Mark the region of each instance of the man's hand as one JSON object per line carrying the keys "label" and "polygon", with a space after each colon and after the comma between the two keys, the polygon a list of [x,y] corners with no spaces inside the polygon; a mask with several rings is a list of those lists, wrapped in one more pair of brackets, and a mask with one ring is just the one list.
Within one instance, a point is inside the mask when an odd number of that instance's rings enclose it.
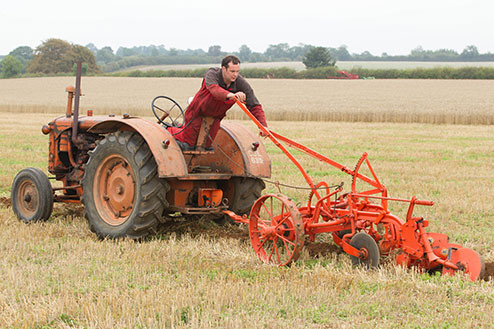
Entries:
{"label": "man's hand", "polygon": [[262,137],[266,137],[269,135],[265,134],[262,130],[259,130],[259,135]]}
{"label": "man's hand", "polygon": [[241,102],[245,102],[246,98],[246,94],[240,91],[236,93],[229,93],[227,96],[228,99],[231,99],[235,97]]}

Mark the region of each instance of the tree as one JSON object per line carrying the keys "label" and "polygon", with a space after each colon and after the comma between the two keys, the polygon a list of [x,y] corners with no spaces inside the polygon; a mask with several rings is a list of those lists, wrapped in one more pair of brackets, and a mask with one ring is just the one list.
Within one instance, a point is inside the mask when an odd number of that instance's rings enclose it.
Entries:
{"label": "tree", "polygon": [[133,56],[137,55],[137,52],[135,48],[133,48],[119,47],[116,53],[117,56],[126,57]]}
{"label": "tree", "polygon": [[274,45],[269,45],[264,54],[272,60],[276,60],[287,59],[290,57],[289,52],[290,46],[286,43],[282,43]]}
{"label": "tree", "polygon": [[249,61],[249,59],[252,53],[251,49],[246,45],[242,45],[239,49],[239,56],[240,60],[245,61]]}
{"label": "tree", "polygon": [[41,73],[50,74],[62,72],[71,72],[72,68],[72,63],[70,63],[65,59],[67,55],[71,50],[71,46],[68,42],[58,39],[49,39],[36,48],[35,56],[27,68],[27,72],[32,73]]}
{"label": "tree", "polygon": [[324,47],[312,47],[307,53],[304,57],[302,61],[307,68],[314,68],[328,66],[335,66],[336,61],[332,59],[331,55],[328,49]]}
{"label": "tree", "polygon": [[16,76],[22,73],[24,67],[21,61],[11,55],[7,55],[1,62],[1,77],[4,78],[8,78]]}
{"label": "tree", "polygon": [[221,46],[217,45],[212,45],[214,46],[210,46],[208,50],[208,56],[222,56],[223,54],[223,52],[221,50]]}
{"label": "tree", "polygon": [[335,54],[336,59],[340,61],[345,61],[353,59],[349,52],[346,45],[342,45],[336,49],[334,54]]}
{"label": "tree", "polygon": [[107,46],[108,47],[104,47],[97,51],[96,58],[97,62],[102,62],[106,64],[112,61],[114,61],[116,56],[114,54],[112,48]]}
{"label": "tree", "polygon": [[96,54],[98,50],[96,46],[92,43],[90,43],[85,46],[85,47],[89,49],[91,51],[96,55]]}
{"label": "tree", "polygon": [[479,56],[479,52],[476,46],[472,45],[470,45],[466,47],[461,54],[461,57],[468,59],[472,59],[477,57]]}
{"label": "tree", "polygon": [[290,47],[288,50],[288,55],[290,59],[290,60],[294,60],[301,61],[306,54],[313,46],[304,44],[299,44],[298,46]]}
{"label": "tree", "polygon": [[99,72],[99,68],[96,64],[96,60],[94,55],[88,48],[78,45],[72,45],[65,41],[58,39],[49,39],[36,48],[36,54],[27,68],[27,72],[32,73],[42,73],[46,74],[63,73],[68,73],[72,72],[73,64],[78,61],[86,62],[89,68],[89,72]]}
{"label": "tree", "polygon": [[34,51],[31,47],[27,46],[20,46],[10,52],[9,54],[19,60],[24,66],[30,61],[31,61],[34,56]]}
{"label": "tree", "polygon": [[87,64],[88,67],[87,72],[99,72],[99,68],[96,63],[96,59],[94,53],[86,47],[79,45],[72,45],[71,51],[66,57],[68,61],[72,64],[80,61]]}

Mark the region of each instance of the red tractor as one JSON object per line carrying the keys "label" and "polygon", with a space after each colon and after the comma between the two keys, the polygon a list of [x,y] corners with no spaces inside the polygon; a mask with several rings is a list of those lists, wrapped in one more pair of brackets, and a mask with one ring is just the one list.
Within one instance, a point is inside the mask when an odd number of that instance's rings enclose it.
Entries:
{"label": "red tractor", "polygon": [[[12,206],[17,217],[25,222],[48,220],[51,214],[53,202],[82,203],[91,229],[100,238],[114,238],[125,237],[139,239],[155,232],[159,223],[168,213],[225,215],[221,212],[228,209],[239,214],[248,214],[254,201],[259,198],[265,185],[261,178],[271,177],[270,160],[259,137],[243,126],[235,123],[223,122],[214,142],[214,151],[205,151],[208,118],[204,118],[205,125],[199,137],[200,144],[195,151],[182,152],[172,135],[166,128],[170,126],[180,127],[183,122],[183,112],[178,103],[165,96],[156,97],[152,103],[152,111],[157,118],[158,123],[125,114],[121,117],[113,116],[93,116],[90,110],[86,116],[79,116],[80,77],[79,73],[76,78],[76,87],[67,87],[68,97],[66,114],[55,119],[41,129],[49,138],[48,172],[53,176],[48,178],[41,170],[34,168],[23,169],[14,179],[12,189]],[[50,178],[61,182],[62,187],[51,187]]]}

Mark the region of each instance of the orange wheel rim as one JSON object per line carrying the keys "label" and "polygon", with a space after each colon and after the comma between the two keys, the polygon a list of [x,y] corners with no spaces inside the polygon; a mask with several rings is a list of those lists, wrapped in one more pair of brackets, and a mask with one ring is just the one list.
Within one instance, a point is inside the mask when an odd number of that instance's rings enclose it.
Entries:
{"label": "orange wheel rim", "polygon": [[109,225],[116,226],[123,224],[129,217],[134,207],[136,186],[134,172],[125,158],[119,155],[114,154],[107,157],[101,162],[97,169],[94,184],[94,196],[96,208],[102,219]]}
{"label": "orange wheel rim", "polygon": [[34,183],[30,180],[25,180],[19,185],[19,189],[17,195],[17,204],[20,211],[25,217],[32,217],[35,213],[38,207],[39,202],[39,198],[38,191]]}

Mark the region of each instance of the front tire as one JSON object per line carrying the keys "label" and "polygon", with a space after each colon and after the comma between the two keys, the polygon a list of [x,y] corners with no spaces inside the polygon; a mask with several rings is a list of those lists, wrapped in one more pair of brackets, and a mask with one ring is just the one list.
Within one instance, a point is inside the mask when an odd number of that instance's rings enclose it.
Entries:
{"label": "front tire", "polygon": [[26,168],[19,172],[16,176],[13,181],[11,193],[12,208],[18,219],[27,223],[39,221],[46,221],[51,215],[53,207],[53,190],[47,176],[40,170],[36,168]]}
{"label": "front tire", "polygon": [[149,147],[141,136],[137,132],[119,131],[110,134],[98,144],[96,148],[91,152],[82,181],[83,189],[82,203],[85,207],[85,213],[91,230],[101,239],[128,237],[132,239],[140,239],[157,232],[157,227],[165,208],[169,207],[166,199],[166,193],[169,189],[169,185],[157,176],[157,166]]}

